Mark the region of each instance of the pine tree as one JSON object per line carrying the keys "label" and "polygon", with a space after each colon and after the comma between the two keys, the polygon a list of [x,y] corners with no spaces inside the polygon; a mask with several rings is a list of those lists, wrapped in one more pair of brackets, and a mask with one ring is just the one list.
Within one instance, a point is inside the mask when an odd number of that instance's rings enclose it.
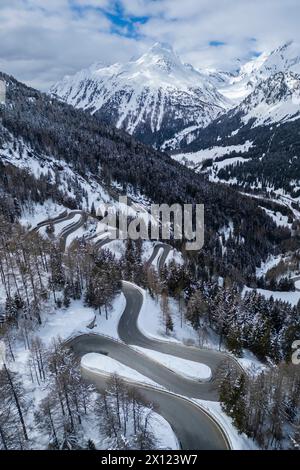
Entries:
{"label": "pine tree", "polygon": [[233,388],[232,395],[232,404],[231,415],[234,424],[241,433],[246,430],[245,422],[246,418],[246,412],[245,389],[245,376],[243,373],[237,380]]}
{"label": "pine tree", "polygon": [[201,291],[200,290],[196,290],[189,299],[187,307],[186,316],[187,319],[192,325],[195,330],[199,329],[201,325],[201,319],[205,319],[207,314],[207,308],[208,310],[207,304],[205,300]]}
{"label": "pine tree", "polygon": [[90,450],[96,450],[96,446],[93,440],[91,439],[89,439],[87,443],[87,449]]}
{"label": "pine tree", "polygon": [[168,312],[166,318],[166,334],[170,333],[168,332],[173,332],[174,328],[174,326],[172,318],[170,312]]}
{"label": "pine tree", "polygon": [[232,324],[230,327],[226,337],[226,345],[231,352],[235,355],[237,356],[241,356],[242,354],[243,349],[243,345],[241,337],[241,333],[239,328],[237,324]]}
{"label": "pine tree", "polygon": [[96,215],[95,205],[94,202],[92,202],[91,209],[91,214],[94,218]]}

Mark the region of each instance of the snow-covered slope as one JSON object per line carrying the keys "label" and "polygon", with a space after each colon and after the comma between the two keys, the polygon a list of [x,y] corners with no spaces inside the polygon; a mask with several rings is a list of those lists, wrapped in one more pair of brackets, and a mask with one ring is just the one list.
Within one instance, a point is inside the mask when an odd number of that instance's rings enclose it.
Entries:
{"label": "snow-covered slope", "polygon": [[[300,75],[293,72],[278,72],[257,85],[252,93],[247,97],[236,107],[217,119],[205,129],[194,131],[194,139],[186,140],[187,145],[182,152],[172,156],[177,160],[198,171],[206,171],[212,168],[219,171],[220,169],[237,162],[241,165],[254,159],[259,161],[261,166],[270,165],[266,170],[265,181],[276,181],[281,189],[285,183],[289,189],[288,181],[299,181],[297,177],[298,173],[295,166],[295,159],[298,155],[300,114]],[[241,177],[241,184],[246,175],[261,178],[261,172],[258,168],[258,163],[252,163]],[[289,169],[291,158],[293,159],[294,172]],[[213,163],[218,158],[222,164],[217,166]],[[269,159],[263,159],[267,154]],[[279,173],[275,178],[275,172]],[[206,164],[202,165],[205,160]]]}
{"label": "snow-covered slope", "polygon": [[[228,73],[224,72],[206,72],[210,80],[222,95],[232,103],[232,109],[226,110],[223,116],[217,118],[212,125],[217,129],[214,135],[218,137],[217,141],[209,144],[222,145],[222,140],[228,137],[228,128],[234,137],[249,121],[253,127],[263,126],[295,120],[300,117],[300,44],[291,41],[270,52],[265,52],[240,67],[239,72]],[[196,151],[203,148],[203,135],[206,131],[199,128],[193,128],[181,138],[181,146],[183,150],[192,144]],[[233,142],[241,145],[245,142]]]}
{"label": "snow-covered slope", "polygon": [[290,41],[269,53],[265,52],[242,66],[238,75],[230,77],[227,81],[220,82],[219,91],[227,97],[227,98],[239,103],[251,93],[259,83],[268,79],[274,75],[280,72],[286,73],[291,72],[296,74],[300,74],[300,44]]}
{"label": "snow-covered slope", "polygon": [[300,73],[300,45],[295,42],[291,41],[279,47],[269,54],[265,53],[260,56],[255,60],[242,67],[242,74],[247,75],[257,81],[263,80],[279,72],[289,72]]}
{"label": "snow-covered slope", "polygon": [[[226,111],[223,115],[218,117],[204,129],[196,128],[192,129],[182,137],[181,148],[188,160],[196,160],[198,154],[216,153],[214,149],[219,153],[219,149],[224,149],[223,154],[227,154],[228,147],[234,149],[243,145],[248,141],[253,142],[253,148],[262,149],[261,155],[270,152],[274,134],[272,128],[275,124],[278,133],[278,127],[288,124],[296,124],[300,117],[300,44],[290,42],[269,53],[265,53],[242,66],[237,76],[215,73],[215,81],[220,83],[219,90],[236,103],[234,107]],[[292,144],[291,134],[295,134],[294,143],[297,139],[294,127],[285,133],[282,130],[282,139],[287,142],[287,149]],[[278,142],[277,147],[282,146],[282,142]],[[269,143],[265,149],[265,142]]]}
{"label": "snow-covered slope", "polygon": [[157,43],[138,59],[122,64],[105,65],[97,63],[71,77],[69,75],[52,87],[51,92],[70,104],[97,114],[100,118],[119,128],[124,129],[145,143],[164,150],[172,150],[183,149],[193,143],[207,126],[221,115],[228,113],[229,117],[240,113],[244,116],[241,127],[254,117],[257,126],[284,121],[296,118],[299,108],[300,45],[294,42],[289,42],[269,53],[264,53],[242,66],[239,71],[231,72],[204,70],[198,71],[190,65],[184,64],[169,45]]}
{"label": "snow-covered slope", "polygon": [[231,105],[229,101],[218,92],[207,73],[201,73],[188,64],[184,64],[169,45],[157,43],[138,59],[125,64],[116,63],[108,66],[99,64],[95,64],[71,77],[69,75],[51,88],[51,92],[70,104],[99,115],[103,119],[119,128],[124,129],[146,143],[161,147],[168,140],[171,148],[179,143],[184,130],[192,126],[204,127]]}
{"label": "snow-covered slope", "polygon": [[242,113],[242,120],[246,125],[251,119],[255,120],[253,126],[283,122],[298,119],[300,118],[300,75],[290,72],[280,72],[273,75],[259,84],[249,96],[236,108],[235,113]]}

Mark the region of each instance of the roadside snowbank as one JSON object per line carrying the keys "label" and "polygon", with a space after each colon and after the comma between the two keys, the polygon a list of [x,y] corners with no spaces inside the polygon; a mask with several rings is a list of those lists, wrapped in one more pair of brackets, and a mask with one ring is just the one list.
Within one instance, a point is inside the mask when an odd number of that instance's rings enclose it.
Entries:
{"label": "roadside snowbank", "polygon": [[243,368],[246,372],[252,376],[256,376],[260,374],[262,372],[267,369],[267,366],[257,359],[257,358],[251,351],[243,349],[243,357],[234,357],[237,361]]}
{"label": "roadside snowbank", "polygon": [[165,327],[159,301],[154,300],[145,290],[140,289],[143,294],[144,300],[142,308],[138,318],[138,327],[144,336],[164,341],[173,342],[181,342],[185,344],[194,345],[199,344],[199,341],[197,333],[194,329],[181,318],[177,303],[174,299],[170,299],[169,304],[174,328],[172,334],[172,335],[165,333]]}
{"label": "roadside snowbank", "polygon": [[95,374],[104,375],[117,374],[124,379],[133,382],[137,382],[154,386],[154,387],[158,387],[157,383],[133,369],[110,357],[103,354],[89,353],[82,357],[81,362],[81,367],[86,370]]}
{"label": "roadside snowbank", "polygon": [[122,291],[115,299],[113,303],[112,308],[108,313],[108,317],[106,320],[104,312],[101,316],[97,313],[96,318],[96,323],[95,327],[92,331],[93,333],[97,333],[109,336],[115,339],[119,339],[118,328],[119,322],[124,311],[126,306],[126,299]]}
{"label": "roadside snowbank", "polygon": [[[155,382],[136,371],[107,356],[95,353],[89,353],[82,357],[81,362],[81,367],[89,372],[96,374],[104,375],[117,374],[121,377],[131,382],[137,382],[154,386],[158,386]],[[159,443],[159,448],[164,449],[178,450],[180,447],[177,438],[168,422],[163,417],[157,413],[153,413],[151,417],[150,426],[152,428],[156,438]]]}
{"label": "roadside snowbank", "polygon": [[91,323],[95,315],[93,309],[84,306],[82,300],[72,301],[70,306],[66,309],[62,308],[55,311],[55,313],[49,313],[45,319],[44,324],[39,329],[37,333],[41,340],[48,346],[50,345],[53,338],[59,337],[62,339],[66,339],[73,335],[87,330],[87,325]]}
{"label": "roadside snowbank", "polygon": [[298,291],[298,288],[300,291],[300,280],[296,280],[298,281],[295,281],[295,287]]}
{"label": "roadside snowbank", "polygon": [[[97,333],[106,335],[118,339],[118,334],[117,332],[118,324],[124,310],[126,304],[126,300],[122,292],[114,300],[111,311],[108,314],[108,319],[106,320],[104,312],[101,316],[92,308],[84,306],[82,300],[74,301],[71,304],[67,309],[58,309],[52,314],[49,313],[43,326],[38,330],[38,335],[45,344],[49,345],[53,338],[59,337],[62,339],[66,339],[76,334],[89,333]],[[95,325],[93,329],[88,328],[95,319]]]}
{"label": "roadside snowbank", "polygon": [[137,371],[127,366],[108,356],[96,353],[90,353],[83,356],[81,360],[81,366],[83,369],[96,374],[103,375],[117,374],[121,377],[132,382],[137,382],[150,385],[157,387],[159,385],[153,381],[145,376],[141,374]]}
{"label": "roadside snowbank", "polygon": [[258,448],[253,440],[249,438],[244,434],[239,434],[237,430],[232,423],[231,419],[223,412],[221,406],[219,402],[215,402],[196,399],[195,398],[194,402],[198,404],[209,412],[217,421],[225,432],[230,441],[233,450],[258,450]]}
{"label": "roadside snowbank", "polygon": [[204,364],[184,359],[174,356],[166,354],[136,346],[130,346],[141,352],[155,361],[163,365],[177,374],[185,378],[194,380],[199,381],[206,381],[210,380],[212,374],[210,368]]}

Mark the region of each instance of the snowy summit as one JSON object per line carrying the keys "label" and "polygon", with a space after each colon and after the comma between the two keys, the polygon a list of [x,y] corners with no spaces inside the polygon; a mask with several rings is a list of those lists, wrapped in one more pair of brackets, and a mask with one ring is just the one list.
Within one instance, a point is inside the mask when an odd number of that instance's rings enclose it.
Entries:
{"label": "snowy summit", "polygon": [[117,63],[109,66],[99,65],[93,65],[87,69],[79,72],[72,77],[68,76],[51,88],[51,93],[78,108],[84,109],[97,114],[104,120],[157,147],[161,147],[166,141],[175,137],[190,126],[204,127],[228,107],[228,100],[219,93],[206,74],[201,73],[188,64],[184,64],[170,46],[164,43],[156,43],[150,49],[137,59],[124,64]]}

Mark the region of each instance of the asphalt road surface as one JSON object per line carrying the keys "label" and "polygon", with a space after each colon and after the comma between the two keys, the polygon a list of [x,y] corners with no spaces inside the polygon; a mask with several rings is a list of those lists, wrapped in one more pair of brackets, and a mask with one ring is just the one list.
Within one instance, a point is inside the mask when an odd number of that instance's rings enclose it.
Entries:
{"label": "asphalt road surface", "polygon": [[[207,350],[160,341],[144,336],[137,326],[137,322],[143,301],[143,295],[137,287],[124,281],[122,290],[126,299],[126,306],[118,326],[118,332],[121,342],[99,335],[89,334],[81,335],[71,340],[69,345],[79,357],[91,352],[108,355],[123,364],[136,370],[166,389],[166,391],[160,390],[150,386],[135,384],[147,399],[154,403],[160,413],[171,425],[183,449],[188,450],[230,449],[230,445],[226,435],[215,419],[187,398],[196,398],[215,401],[219,399],[214,376],[217,368],[224,360],[230,360],[228,356],[217,351]],[[204,382],[188,380],[131,348],[130,344],[158,351],[167,354],[205,364],[212,369],[212,380]],[[149,267],[162,247],[163,250],[158,262],[158,269],[162,268],[172,247],[165,244],[157,244],[148,262]],[[106,378],[100,374],[83,369],[82,374],[101,391],[105,386]],[[65,247],[67,237],[84,223],[85,216],[82,212],[82,218],[76,223],[66,227],[61,235],[61,242]],[[52,222],[57,223],[70,217],[64,214]],[[98,244],[99,248],[110,242],[105,239]]]}
{"label": "asphalt road surface", "polygon": [[[155,404],[160,415],[164,417],[171,426],[179,442],[182,449],[187,450],[226,450],[230,448],[230,444],[217,423],[207,414],[194,404],[183,397],[176,396],[166,392],[149,387],[143,386],[136,384],[137,390],[148,400]],[[95,374],[83,369],[83,374],[86,379],[90,381],[100,390],[105,389],[106,379],[100,375]]]}
{"label": "asphalt road surface", "polygon": [[163,250],[161,255],[159,255],[158,264],[157,262],[158,268],[160,271],[163,267],[169,254],[172,249],[173,248],[169,245],[162,243],[157,243],[154,248],[150,258],[149,259],[147,263],[148,267],[150,267],[152,263],[155,259],[158,254],[160,249]]}

